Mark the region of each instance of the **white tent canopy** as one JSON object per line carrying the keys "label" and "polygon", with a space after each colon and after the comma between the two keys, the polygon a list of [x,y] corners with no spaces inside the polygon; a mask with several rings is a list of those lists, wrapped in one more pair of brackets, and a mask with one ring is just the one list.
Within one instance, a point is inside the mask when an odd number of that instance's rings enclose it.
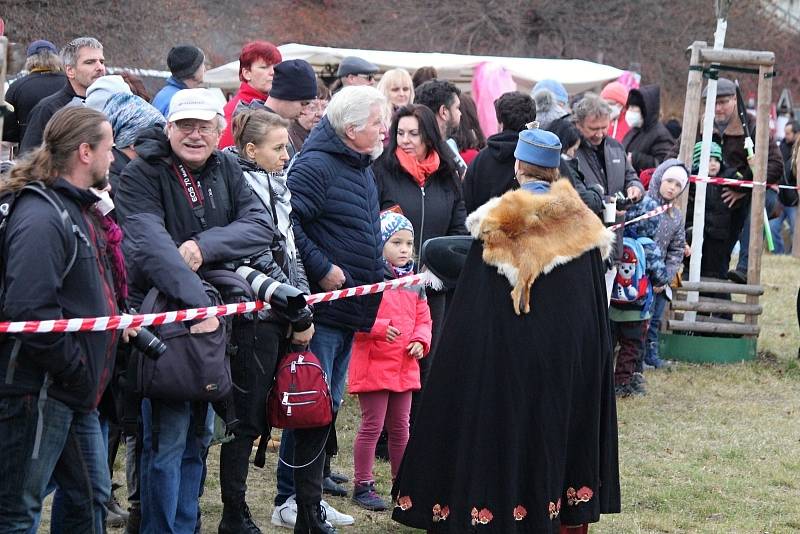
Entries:
{"label": "white tent canopy", "polygon": [[[441,77],[465,85],[470,83],[475,67],[484,62],[491,62],[502,66],[509,71],[521,90],[528,90],[540,79],[555,79],[562,83],[571,95],[597,87],[608,81],[618,78],[623,72],[617,68],[588,61],[572,59],[546,59],[511,57],[466,55],[429,52],[405,52],[336,48],[290,43],[278,47],[284,60],[301,59],[308,61],[319,73],[325,65],[336,65],[346,56],[357,56],[378,65],[382,72],[394,68],[404,68],[411,72],[422,66],[434,66]],[[205,72],[205,82],[211,86],[234,90],[239,85],[238,74],[238,60]]]}

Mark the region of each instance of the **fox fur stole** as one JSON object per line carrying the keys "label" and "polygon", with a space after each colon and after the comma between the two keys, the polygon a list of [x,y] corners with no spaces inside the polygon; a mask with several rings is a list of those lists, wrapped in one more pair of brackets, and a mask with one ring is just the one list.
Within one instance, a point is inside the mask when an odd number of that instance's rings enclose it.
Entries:
{"label": "fox fur stole", "polygon": [[538,195],[522,190],[511,191],[490,200],[467,217],[466,225],[473,237],[483,241],[483,262],[496,267],[499,273],[505,276],[513,287],[511,294],[515,312],[519,314],[530,312],[530,293],[532,284],[541,273],[547,274],[556,267],[580,256],[591,249],[599,248],[603,259],[607,258],[611,252],[615,236],[583,202],[567,179],[560,179],[553,183],[548,193]]}

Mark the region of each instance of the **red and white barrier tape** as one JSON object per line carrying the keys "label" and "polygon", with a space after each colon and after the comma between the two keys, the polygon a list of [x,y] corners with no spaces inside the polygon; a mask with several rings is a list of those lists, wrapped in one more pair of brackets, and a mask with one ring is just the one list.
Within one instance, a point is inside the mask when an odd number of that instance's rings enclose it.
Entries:
{"label": "red and white barrier tape", "polygon": [[[56,332],[103,331],[133,327],[159,325],[188,320],[204,319],[209,317],[242,314],[270,307],[264,301],[252,301],[243,303],[222,305],[158,313],[111,316],[91,318],[81,318],[35,321],[0,322],[0,333],[47,333]],[[431,284],[434,277],[428,273],[422,273],[385,282],[314,294],[306,299],[309,304],[331,301],[356,296],[379,293],[386,290],[421,284]]]}
{"label": "red and white barrier tape", "polygon": [[616,224],[609,227],[610,230],[615,231],[624,226],[626,226],[642,220],[654,217],[662,214],[672,207],[672,204],[666,204],[658,207],[659,208],[654,209],[623,223]]}
{"label": "red and white barrier tape", "polygon": [[783,185],[773,184],[768,184],[765,182],[756,182],[741,180],[721,178],[719,177],[710,177],[704,178],[694,175],[689,178],[691,182],[703,182],[717,185],[721,185],[751,188],[756,185],[762,186],[766,185],[771,188],[788,189],[800,190],[800,186]]}

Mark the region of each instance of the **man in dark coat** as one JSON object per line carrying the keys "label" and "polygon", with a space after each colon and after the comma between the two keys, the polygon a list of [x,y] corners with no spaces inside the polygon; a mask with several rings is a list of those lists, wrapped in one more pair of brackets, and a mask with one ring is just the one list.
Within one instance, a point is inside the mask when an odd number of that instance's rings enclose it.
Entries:
{"label": "man in dark coat", "polygon": [[637,89],[633,89],[629,92],[625,117],[631,127],[622,140],[622,144],[635,171],[639,173],[646,169],[655,168],[663,161],[668,158],[675,143],[674,138],[660,121],[660,87],[656,85],[647,85]]}
{"label": "man in dark coat", "polygon": [[64,87],[66,80],[63,70],[63,66],[55,45],[46,40],[38,40],[30,44],[27,50],[27,57],[24,68],[29,74],[18,79],[10,85],[5,96],[6,101],[14,107],[14,111],[3,121],[3,140],[10,142],[19,142],[24,136],[27,127],[29,114],[38,102],[55,93]]}
{"label": "man in dark coat", "polygon": [[[715,112],[713,140],[721,146],[725,167],[734,170],[742,180],[753,181],[753,172],[745,145],[746,133],[737,109],[736,86],[731,80],[721,77],[718,81]],[[729,250],[733,249],[738,240],[740,244],[740,253],[736,268],[728,272],[728,279],[738,283],[746,283],[749,249],[751,188],[725,187],[721,194],[723,200],[732,211],[729,239]],[[766,179],[768,184],[778,184],[783,175],[784,167],[779,148],[770,137],[769,143]],[[777,193],[768,187],[765,193],[765,206],[770,217],[774,217],[779,206]],[[755,143],[756,137],[755,120],[748,114],[746,118],[752,139]],[[702,94],[705,99],[707,87]],[[698,132],[699,141],[703,132]]]}
{"label": "man in dark coat", "polygon": [[[577,127],[583,138],[576,154],[579,170],[583,175],[587,187],[601,186],[605,196],[613,196],[622,191],[631,201],[636,202],[642,198],[644,189],[627,157],[621,144],[606,135],[610,119],[610,107],[602,98],[593,94],[588,94],[573,106]],[[617,238],[611,258],[616,262],[622,257],[622,227],[617,232]],[[617,212],[617,222],[624,221],[624,213]]]}
{"label": "man in dark coat", "polygon": [[[139,134],[135,147],[138,156],[123,169],[116,201],[119,220],[125,232],[124,242],[132,303],[137,305],[152,286],[184,308],[204,307],[212,303],[197,272],[202,267],[253,256],[263,251],[272,241],[271,223],[260,202],[245,182],[241,168],[234,156],[219,152],[216,148],[224,122],[222,107],[207,89],[182,89],[172,97],[166,132],[158,126]],[[143,399],[142,403],[143,441],[140,477],[143,532],[194,532],[197,516],[197,497],[200,493],[205,451],[210,442],[211,431],[197,437],[196,429],[204,424],[207,430],[213,418],[204,417],[205,421],[195,421],[195,411],[190,402]],[[218,330],[219,319],[212,317],[190,327],[191,333],[209,333]],[[158,445],[154,448],[153,405],[158,410]]]}
{"label": "man in dark coat", "polygon": [[[326,115],[310,134],[290,169],[288,175],[296,242],[312,291],[329,291],[383,281],[383,270],[378,191],[370,164],[381,154],[386,131],[382,114],[385,99],[380,92],[370,86],[344,87],[331,100]],[[315,305],[315,333],[310,346],[330,380],[334,409],[337,413],[343,397],[352,342],[355,331],[369,331],[374,322],[380,302],[379,294],[345,299]],[[281,456],[286,459],[294,446],[295,464],[308,466],[294,470],[294,485],[291,479],[291,470],[281,462],[278,467],[276,506],[272,519],[273,523],[288,526],[294,522],[292,493],[296,493],[297,525],[305,529],[319,518],[325,452],[312,461],[326,441],[330,429],[326,427],[285,432],[281,442]],[[353,520],[327,508],[327,520],[334,524],[352,524]]]}
{"label": "man in dark coat", "polygon": [[20,145],[20,154],[33,149],[41,144],[43,132],[47,123],[55,112],[75,99],[84,100],[89,86],[96,80],[105,75],[105,62],[102,45],[97,39],[90,37],[79,37],[67,44],[62,51],[61,55],[67,79],[66,85],[58,92],[42,100],[33,108],[28,119],[28,126]]}
{"label": "man in dark coat", "polygon": [[536,119],[535,103],[529,95],[515,91],[501,95],[495,102],[495,109],[500,132],[487,138],[487,146],[480,151],[468,168],[463,183],[463,193],[466,210],[469,214],[490,199],[519,186],[514,179],[514,151],[516,147],[519,132],[526,128],[526,124]]}
{"label": "man in dark coat", "polygon": [[[54,477],[63,493],[61,529],[66,532],[104,532],[105,507],[111,491],[107,459],[97,408],[113,372],[118,330],[97,332],[57,333],[3,337],[0,346],[0,470],[0,532],[29,532],[37,516],[49,483]],[[112,130],[102,113],[82,108],[57,112],[45,134],[47,145],[39,148],[30,158],[21,160],[3,185],[3,192],[21,192],[9,217],[2,249],[4,263],[2,314],[4,321],[45,320],[118,315],[115,286],[103,229],[93,206],[99,200],[89,187],[103,187],[112,157]],[[34,180],[48,184],[42,195],[22,188]]]}

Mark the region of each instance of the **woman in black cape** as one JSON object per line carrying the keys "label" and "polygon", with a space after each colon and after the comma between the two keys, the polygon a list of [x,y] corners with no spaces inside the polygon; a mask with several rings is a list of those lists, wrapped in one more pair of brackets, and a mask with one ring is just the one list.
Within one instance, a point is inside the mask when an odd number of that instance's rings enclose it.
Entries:
{"label": "woman in black cape", "polygon": [[[613,365],[607,315],[603,254],[607,255],[612,237],[564,179],[556,182],[560,148],[557,136],[541,130],[522,131],[515,155],[521,189],[492,200],[472,214],[467,224],[476,239],[468,253],[444,327],[440,347],[393,492],[395,503],[393,519],[403,524],[437,533],[524,533],[587,532],[589,523],[598,521],[600,514],[620,511],[616,411],[613,382]],[[522,288],[513,299],[508,297],[511,287]]]}

